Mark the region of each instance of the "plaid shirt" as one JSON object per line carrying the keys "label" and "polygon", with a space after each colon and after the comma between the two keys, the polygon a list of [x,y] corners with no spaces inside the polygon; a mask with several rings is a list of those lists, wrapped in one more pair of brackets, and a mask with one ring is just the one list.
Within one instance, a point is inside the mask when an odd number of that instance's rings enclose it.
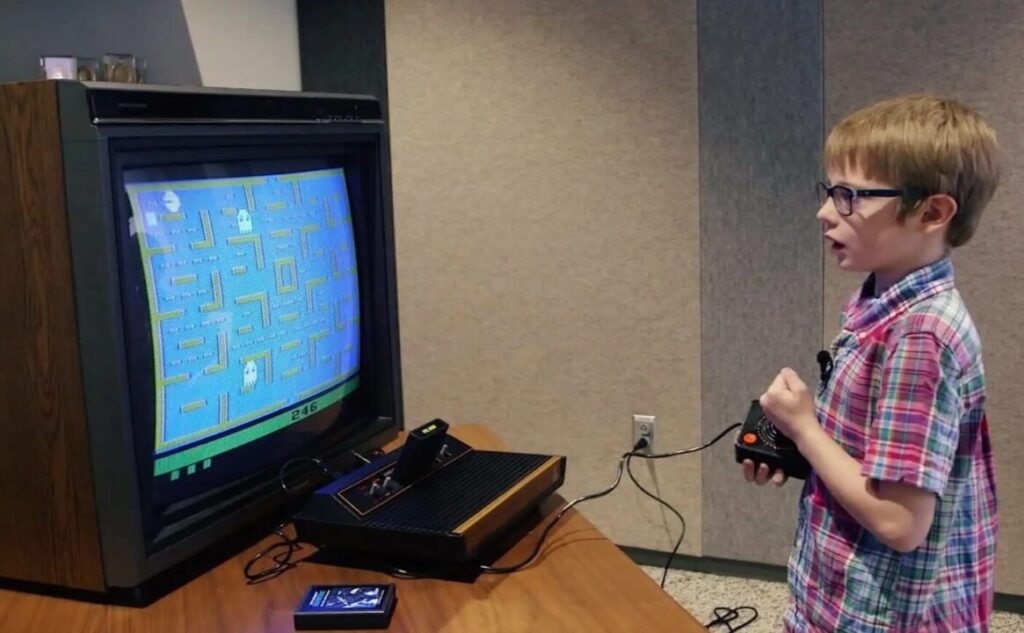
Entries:
{"label": "plaid shirt", "polygon": [[933,523],[922,546],[904,555],[884,545],[850,515],[814,473],[806,480],[800,501],[795,546],[787,567],[792,598],[785,620],[787,632],[987,631],[994,593],[995,551],[998,523],[993,462],[985,411],[985,383],[979,337],[953,282],[953,267],[948,257],[911,274],[874,299],[872,277],[844,309],[843,326],[832,347],[834,366],[830,380],[818,388],[818,419],[830,436],[861,465],[861,475],[879,481],[902,482],[937,494]]}

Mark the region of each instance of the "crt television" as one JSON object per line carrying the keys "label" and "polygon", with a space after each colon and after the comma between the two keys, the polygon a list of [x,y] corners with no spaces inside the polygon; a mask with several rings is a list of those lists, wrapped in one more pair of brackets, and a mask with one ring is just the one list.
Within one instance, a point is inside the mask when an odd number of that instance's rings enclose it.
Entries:
{"label": "crt television", "polygon": [[288,479],[316,482],[312,456],[340,472],[362,454],[393,438],[403,424],[387,135],[378,100],[371,97],[49,81],[0,85],[0,484],[5,506],[0,525],[0,578],[19,583],[109,595],[135,589],[285,505],[277,474],[284,463],[296,464]]}

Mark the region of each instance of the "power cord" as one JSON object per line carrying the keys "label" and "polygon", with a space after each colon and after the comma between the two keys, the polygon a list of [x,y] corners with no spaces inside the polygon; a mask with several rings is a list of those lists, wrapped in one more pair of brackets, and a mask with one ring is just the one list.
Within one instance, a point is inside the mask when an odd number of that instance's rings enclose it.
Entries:
{"label": "power cord", "polygon": [[686,523],[683,517],[675,508],[640,484],[633,474],[630,468],[630,460],[635,457],[642,459],[661,459],[693,453],[706,449],[719,441],[731,431],[740,427],[740,422],[726,428],[708,442],[698,446],[667,453],[649,454],[638,452],[647,446],[647,438],[642,438],[636,443],[640,448],[635,447],[631,452],[625,455],[627,472],[634,485],[643,493],[671,511],[679,520],[681,524],[681,533],[665,564],[660,585],[664,588],[668,572],[686,533]]}
{"label": "power cord", "polygon": [[[639,453],[647,444],[646,438],[642,438],[632,452],[626,455],[626,466],[627,474],[639,490],[673,512],[680,521],[682,528],[674,547],[667,560],[662,574],[661,585],[664,588],[668,572],[682,542],[686,531],[686,524],[684,518],[675,508],[640,484],[632,473],[630,460],[634,457],[645,459],[660,459],[699,451],[715,443],[731,431],[742,425],[734,424],[721,432],[706,444],[698,447],[667,453],[650,455]],[[716,607],[713,611],[715,618],[704,625],[709,629],[716,626],[725,626],[730,633],[734,633],[746,627],[758,618],[759,614],[756,608],[749,606],[739,606],[734,608],[722,607]],[[742,611],[748,611],[752,613],[746,620],[734,625],[733,621],[741,617]]]}
{"label": "power cord", "polygon": [[[486,573],[502,574],[516,572],[533,563],[537,557],[544,541],[553,527],[571,508],[580,503],[606,496],[616,489],[621,481],[624,470],[628,470],[629,460],[633,457],[648,459],[659,459],[692,453],[708,448],[717,442],[729,432],[742,425],[734,424],[721,432],[710,441],[701,445],[668,453],[650,455],[639,453],[647,444],[647,440],[643,438],[636,443],[632,450],[622,455],[619,461],[614,482],[608,487],[598,492],[579,497],[564,505],[555,515],[542,532],[529,556],[521,562],[507,566],[481,565],[480,569]],[[644,493],[670,509],[681,521],[685,534],[685,522],[680,514],[669,504],[641,486],[629,470],[629,477]],[[661,586],[664,587],[669,566],[682,541],[682,533],[671,555],[668,560],[662,577]]]}
{"label": "power cord", "polygon": [[[626,459],[626,470],[629,477],[637,488],[644,494],[653,499],[673,513],[679,520],[681,524],[681,532],[667,560],[663,570],[660,586],[664,588],[667,577],[671,564],[679,549],[683,541],[686,531],[686,522],[682,515],[671,505],[644,487],[636,478],[631,470],[631,460],[633,456],[631,453]],[[638,448],[635,448],[633,452],[641,450],[646,447],[647,442],[646,438],[642,438],[638,443],[643,445]]]}

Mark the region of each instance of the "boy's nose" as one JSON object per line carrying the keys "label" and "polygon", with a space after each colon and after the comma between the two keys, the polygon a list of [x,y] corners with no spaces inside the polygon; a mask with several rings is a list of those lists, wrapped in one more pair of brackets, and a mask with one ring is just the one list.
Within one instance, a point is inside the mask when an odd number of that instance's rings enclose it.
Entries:
{"label": "boy's nose", "polygon": [[820,222],[828,227],[835,226],[838,222],[838,213],[835,208],[834,204],[829,197],[821,206],[816,214],[816,217]]}

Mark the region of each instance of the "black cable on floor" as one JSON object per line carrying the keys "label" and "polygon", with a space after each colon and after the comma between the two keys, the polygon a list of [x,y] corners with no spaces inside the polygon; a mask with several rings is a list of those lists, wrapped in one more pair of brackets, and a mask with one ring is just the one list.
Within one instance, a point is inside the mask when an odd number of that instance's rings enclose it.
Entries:
{"label": "black cable on floor", "polygon": [[[744,628],[756,620],[759,616],[758,612],[755,607],[747,606],[740,606],[734,608],[720,607],[716,607],[713,612],[716,617],[704,626],[709,629],[716,626],[725,626],[730,633],[733,633]],[[747,611],[752,612],[747,619],[735,625],[731,623],[741,617],[741,611]]]}

